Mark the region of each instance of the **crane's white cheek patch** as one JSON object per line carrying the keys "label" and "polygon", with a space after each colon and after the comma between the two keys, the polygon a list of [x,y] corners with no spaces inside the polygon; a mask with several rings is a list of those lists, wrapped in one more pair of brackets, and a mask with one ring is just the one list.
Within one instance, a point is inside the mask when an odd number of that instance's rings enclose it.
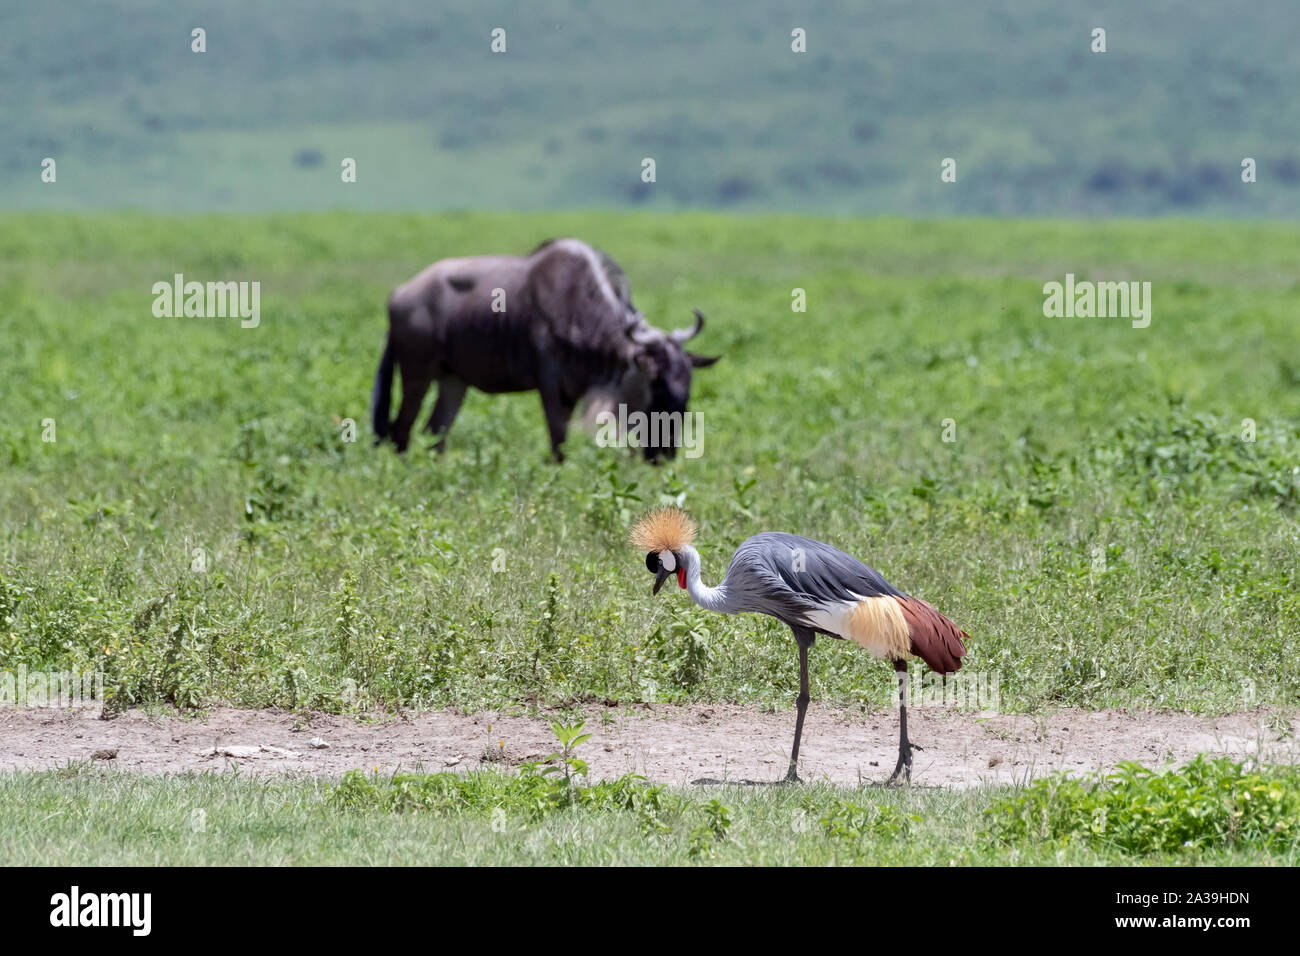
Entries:
{"label": "crane's white cheek patch", "polygon": [[861,645],[875,656],[895,660],[911,656],[910,630],[898,601],[891,596],[870,597],[856,602],[846,603],[838,616],[841,627],[834,632]]}
{"label": "crane's white cheek patch", "polygon": [[664,570],[671,572],[676,569],[676,562],[675,555],[670,550],[664,550],[659,553],[660,563]]}

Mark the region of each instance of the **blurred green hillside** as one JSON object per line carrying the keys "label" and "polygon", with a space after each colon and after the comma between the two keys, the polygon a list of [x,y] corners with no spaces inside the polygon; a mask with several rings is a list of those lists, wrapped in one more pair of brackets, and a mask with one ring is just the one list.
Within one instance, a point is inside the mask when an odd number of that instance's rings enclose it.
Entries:
{"label": "blurred green hillside", "polygon": [[[106,207],[197,210],[651,207],[719,207],[828,214],[1291,217],[1300,213],[1300,61],[1294,50],[1300,7],[1288,0],[1210,6],[1163,1],[1061,3],[1048,0],[772,3],[766,0],[723,8],[674,0],[650,4],[580,0],[382,3],[106,0],[6,6],[0,50],[0,207],[75,209]],[[958,183],[941,184],[938,164],[947,155],[958,159]],[[1243,185],[1239,165],[1246,155],[1259,161],[1259,182]],[[58,160],[58,183],[42,184],[39,164],[47,155]],[[1091,29],[1107,29],[1108,53],[1090,53]],[[341,158],[358,160],[358,182],[340,182]],[[190,52],[192,28],[207,30],[207,53]],[[794,27],[807,30],[808,53],[790,52]],[[639,181],[644,156],[657,162],[657,183]],[[507,52],[490,53],[490,33],[506,30]]]}

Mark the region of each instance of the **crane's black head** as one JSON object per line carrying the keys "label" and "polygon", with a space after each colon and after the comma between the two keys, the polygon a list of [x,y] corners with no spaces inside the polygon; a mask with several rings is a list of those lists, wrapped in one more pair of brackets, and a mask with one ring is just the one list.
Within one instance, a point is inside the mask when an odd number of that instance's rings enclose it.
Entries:
{"label": "crane's black head", "polygon": [[680,588],[686,589],[685,568],[680,558],[674,551],[668,550],[647,552],[646,563],[648,570],[656,575],[655,583],[651,594],[657,594],[663,583],[676,572]]}

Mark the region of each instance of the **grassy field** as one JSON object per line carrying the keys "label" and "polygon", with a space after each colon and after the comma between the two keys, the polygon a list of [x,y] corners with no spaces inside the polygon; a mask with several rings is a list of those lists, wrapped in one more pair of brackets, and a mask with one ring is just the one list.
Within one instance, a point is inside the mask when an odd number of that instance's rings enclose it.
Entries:
{"label": "grassy field", "polygon": [[[1004,711],[1062,704],[1215,710],[1292,705],[1300,691],[1295,505],[1300,498],[1300,331],[1295,322],[1300,234],[1284,227],[1195,223],[918,222],[593,214],[543,215],[200,217],[14,215],[0,232],[0,669],[103,669],[114,705],[227,703],[337,711],[585,700],[725,700],[790,705],[798,675],[789,634],[767,618],[705,616],[673,589],[652,600],[642,558],[624,543],[627,520],[652,504],[676,500],[700,519],[706,582],[720,577],[733,546],[759,529],[788,529],[836,543],[941,608],[972,634],[969,671],[999,676]],[[627,269],[638,305],[660,325],[686,324],[693,305],[710,316],[698,348],[725,358],[697,376],[692,406],[704,415],[704,455],[656,469],[572,432],[565,466],[549,463],[537,396],[470,396],[441,461],[417,446],[404,458],[370,446],[365,403],[386,325],[381,305],[390,287],[441,255],[525,249],[548,235],[577,234],[607,249]],[[261,326],[243,330],[236,319],[154,318],[150,287],[180,272],[193,279],[253,279],[262,282]],[[1065,276],[1151,281],[1153,321],[1043,318],[1042,283]],[[828,646],[812,656],[814,697],[866,708],[887,706],[892,674],[852,647]],[[791,313],[793,288],[807,290],[807,313]],[[358,421],[358,441],[341,441],[341,419]],[[1245,418],[1256,421],[1256,441],[1242,441]]]}
{"label": "grassy field", "polygon": [[695,788],[682,792],[631,778],[592,785],[526,767],[519,775],[490,771],[383,778],[354,772],[342,781],[268,781],[218,774],[143,777],[75,764],[56,772],[0,774],[0,865],[250,865],[680,865],[687,864],[804,865],[849,864],[916,865],[1295,865],[1300,862],[1300,777],[1295,770],[1246,771],[1228,762],[1197,762],[1181,773],[1153,775],[1131,767],[1107,781],[1050,778],[1024,789],[838,789],[827,786]]}

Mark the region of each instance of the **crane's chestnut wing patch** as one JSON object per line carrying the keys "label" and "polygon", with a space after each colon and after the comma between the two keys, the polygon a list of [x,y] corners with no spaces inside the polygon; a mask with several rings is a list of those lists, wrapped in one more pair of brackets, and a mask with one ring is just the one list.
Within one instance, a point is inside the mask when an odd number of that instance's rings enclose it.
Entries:
{"label": "crane's chestnut wing patch", "polygon": [[945,674],[957,671],[961,665],[961,658],[967,653],[962,638],[969,640],[969,635],[962,631],[949,619],[925,601],[912,597],[898,601],[909,626],[913,653],[920,657],[937,673]]}

